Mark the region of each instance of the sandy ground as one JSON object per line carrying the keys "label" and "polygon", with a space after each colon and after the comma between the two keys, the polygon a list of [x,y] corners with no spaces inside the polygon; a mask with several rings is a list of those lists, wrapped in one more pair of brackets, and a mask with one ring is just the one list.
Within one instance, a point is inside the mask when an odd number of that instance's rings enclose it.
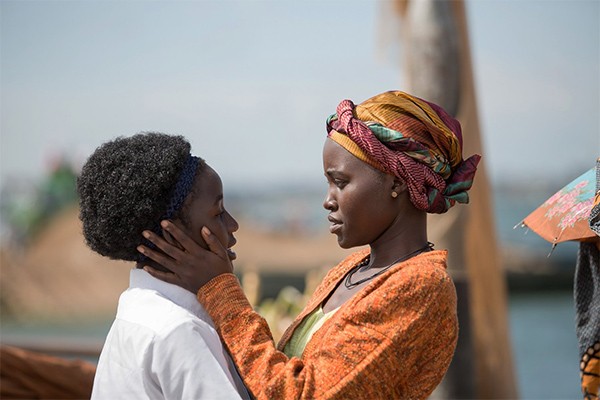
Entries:
{"label": "sandy ground", "polygon": [[[20,319],[89,317],[114,314],[119,295],[128,285],[128,274],[134,264],[110,260],[94,253],[86,247],[81,232],[81,225],[77,215],[77,209],[73,208],[59,214],[24,252],[18,252],[3,248],[0,255],[0,304],[3,318],[14,317]],[[324,231],[322,235],[287,234],[283,232],[268,232],[259,230],[241,221],[241,228],[236,234],[239,243],[234,247],[239,257],[235,264],[236,270],[240,272],[254,271],[260,273],[279,272],[301,273],[311,270],[332,266],[350,252],[338,247],[334,236]]]}

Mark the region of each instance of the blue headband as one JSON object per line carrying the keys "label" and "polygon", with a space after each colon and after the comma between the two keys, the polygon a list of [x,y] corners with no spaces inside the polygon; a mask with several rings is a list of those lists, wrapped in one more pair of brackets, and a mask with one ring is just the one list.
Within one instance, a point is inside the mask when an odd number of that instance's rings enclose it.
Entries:
{"label": "blue headband", "polygon": [[160,219],[170,219],[179,211],[192,188],[200,159],[197,157],[189,155],[177,181],[174,192],[170,199],[165,215]]}
{"label": "blue headband", "polygon": [[[166,211],[155,224],[152,230],[153,232],[162,237],[162,229],[160,226],[160,221],[173,218],[183,205],[186,198],[192,190],[199,163],[200,163],[201,158],[189,155],[181,171],[173,193],[168,204]],[[156,246],[151,242],[145,239],[144,240],[145,244],[152,249],[156,249]],[[143,262],[148,258],[140,253],[139,260]]]}

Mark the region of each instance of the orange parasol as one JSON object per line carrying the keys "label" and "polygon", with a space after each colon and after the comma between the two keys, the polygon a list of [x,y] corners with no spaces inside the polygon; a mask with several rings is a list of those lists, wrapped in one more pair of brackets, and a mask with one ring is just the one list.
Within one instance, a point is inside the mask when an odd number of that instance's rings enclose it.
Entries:
{"label": "orange parasol", "polygon": [[527,227],[554,245],[561,242],[573,240],[582,241],[595,237],[596,233],[590,229],[588,221],[593,204],[596,187],[596,181],[595,168],[591,168],[568,184],[553,195],[524,219],[522,225]]}

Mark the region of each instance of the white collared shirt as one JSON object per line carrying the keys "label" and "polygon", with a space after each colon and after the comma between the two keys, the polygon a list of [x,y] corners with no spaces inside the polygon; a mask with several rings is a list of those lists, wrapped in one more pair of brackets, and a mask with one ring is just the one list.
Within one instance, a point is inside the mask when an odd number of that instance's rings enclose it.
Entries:
{"label": "white collared shirt", "polygon": [[137,399],[162,399],[185,400],[250,398],[231,359],[224,348],[210,318],[192,293],[177,286],[158,280],[143,270],[133,269],[130,274],[130,287],[120,296],[116,318],[109,332],[99,359],[92,392],[92,400]]}

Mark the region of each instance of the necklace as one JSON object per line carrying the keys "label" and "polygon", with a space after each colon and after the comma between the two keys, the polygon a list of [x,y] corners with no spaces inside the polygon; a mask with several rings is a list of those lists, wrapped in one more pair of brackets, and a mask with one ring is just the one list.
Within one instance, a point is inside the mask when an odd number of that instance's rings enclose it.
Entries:
{"label": "necklace", "polygon": [[382,274],[394,265],[400,262],[405,261],[421,253],[432,250],[434,245],[428,241],[426,245],[412,252],[401,257],[394,261],[390,264],[382,268],[378,271],[372,275],[352,283],[352,278],[354,274],[364,267],[367,266],[370,261],[370,255],[364,260],[351,269],[349,273],[346,276],[344,284],[347,289],[351,289],[378,276]]}

